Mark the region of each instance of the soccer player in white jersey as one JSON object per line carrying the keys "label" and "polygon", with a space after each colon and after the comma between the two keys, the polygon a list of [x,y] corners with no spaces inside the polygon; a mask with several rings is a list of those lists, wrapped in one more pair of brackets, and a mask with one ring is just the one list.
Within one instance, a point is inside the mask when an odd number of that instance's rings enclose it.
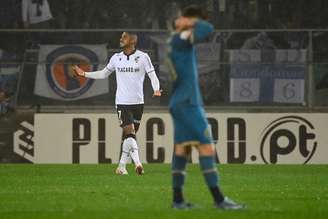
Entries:
{"label": "soccer player in white jersey", "polygon": [[96,79],[102,79],[107,77],[115,71],[117,84],[116,97],[115,103],[120,124],[123,129],[124,138],[122,148],[122,153],[118,167],[115,174],[124,175],[128,174],[126,168],[126,164],[130,155],[134,162],[136,173],[140,175],[144,173],[144,170],[139,158],[138,149],[138,145],[136,141],[136,133],[138,130],[143,112],[144,101],[143,86],[145,75],[147,74],[151,81],[154,92],[153,96],[161,96],[159,81],[155,73],[155,71],[148,54],[136,49],[137,35],[127,32],[123,32],[120,39],[120,46],[123,50],[122,52],[114,54],[105,68],[99,71],[89,72],[85,72],[77,66],[73,67],[74,71],[80,76]]}

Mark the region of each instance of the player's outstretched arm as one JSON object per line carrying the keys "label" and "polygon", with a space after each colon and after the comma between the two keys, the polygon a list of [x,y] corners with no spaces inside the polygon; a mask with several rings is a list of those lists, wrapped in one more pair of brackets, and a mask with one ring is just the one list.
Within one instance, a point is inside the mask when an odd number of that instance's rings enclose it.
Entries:
{"label": "player's outstretched arm", "polygon": [[82,69],[75,65],[74,67],[73,65],[73,69],[76,74],[80,76],[95,79],[103,79],[109,76],[112,72],[106,67],[103,69],[98,71],[88,72],[83,71]]}

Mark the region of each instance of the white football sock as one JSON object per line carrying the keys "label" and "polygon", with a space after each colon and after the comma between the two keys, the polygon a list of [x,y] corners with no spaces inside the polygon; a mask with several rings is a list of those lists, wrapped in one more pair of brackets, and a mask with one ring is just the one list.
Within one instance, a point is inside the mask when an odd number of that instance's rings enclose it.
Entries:
{"label": "white football sock", "polygon": [[129,140],[128,142],[126,138],[123,142],[122,149],[121,159],[120,159],[119,163],[119,167],[125,168],[126,164],[127,163],[129,159],[129,155],[130,149]]}
{"label": "white football sock", "polygon": [[135,139],[131,137],[127,138],[126,140],[128,143],[130,147],[130,155],[134,162],[136,166],[142,165],[140,161],[138,151],[138,147],[137,143]]}

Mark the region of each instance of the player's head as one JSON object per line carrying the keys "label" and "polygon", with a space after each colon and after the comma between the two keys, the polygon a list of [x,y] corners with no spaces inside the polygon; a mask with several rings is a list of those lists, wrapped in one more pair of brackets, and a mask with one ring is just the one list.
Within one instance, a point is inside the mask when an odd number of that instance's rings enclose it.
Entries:
{"label": "player's head", "polygon": [[120,47],[123,48],[131,47],[135,47],[137,43],[137,36],[138,35],[127,32],[123,32],[120,39]]}
{"label": "player's head", "polygon": [[175,20],[174,25],[174,29],[178,32],[191,28],[188,24],[190,23],[189,20],[198,19],[206,20],[208,17],[207,18],[207,13],[200,7],[196,5],[190,5],[182,10],[179,17]]}
{"label": "player's head", "polygon": [[206,20],[208,19],[208,16],[204,9],[196,5],[190,5],[182,10],[181,15],[181,16],[189,18],[194,18]]}

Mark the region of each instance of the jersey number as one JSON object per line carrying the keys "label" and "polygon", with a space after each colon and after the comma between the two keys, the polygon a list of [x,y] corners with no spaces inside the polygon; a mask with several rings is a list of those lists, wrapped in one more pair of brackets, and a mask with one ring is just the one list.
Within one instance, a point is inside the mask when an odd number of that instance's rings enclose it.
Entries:
{"label": "jersey number", "polygon": [[118,112],[118,117],[120,124],[120,126],[123,122],[121,118],[122,111],[120,110],[116,111]]}

